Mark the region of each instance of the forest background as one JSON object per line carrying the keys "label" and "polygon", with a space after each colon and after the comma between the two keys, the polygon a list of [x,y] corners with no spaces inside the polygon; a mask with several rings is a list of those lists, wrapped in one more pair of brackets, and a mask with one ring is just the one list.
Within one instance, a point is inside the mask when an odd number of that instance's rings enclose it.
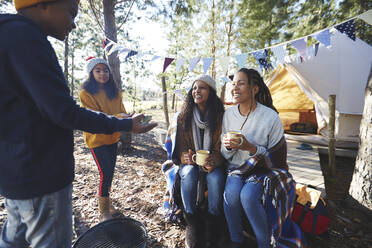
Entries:
{"label": "forest background", "polygon": [[[216,61],[222,56],[231,56],[264,48],[276,44],[302,37],[332,26],[362,13],[372,8],[372,2],[363,0],[316,0],[312,1],[278,0],[173,0],[81,0],[77,19],[77,27],[63,43],[50,37],[64,71],[74,98],[78,100],[78,91],[86,76],[84,71],[85,59],[90,56],[104,57],[103,41],[106,37],[124,47],[143,53],[162,56],[153,63],[148,56],[135,56],[125,59],[127,54],[115,52],[108,57],[114,72],[114,78],[123,92],[127,108],[139,112],[144,108],[162,108],[161,77],[165,78],[166,87],[169,99],[174,109],[175,99],[174,90],[181,89],[184,94],[195,76],[203,73],[202,62],[190,73],[187,62],[180,71],[176,70],[175,62],[162,74],[164,57],[180,58],[205,57],[213,58],[213,62],[207,73],[217,79],[222,97],[224,93],[224,85],[220,78],[234,73],[238,68],[236,62],[231,61],[228,72],[222,72]],[[370,25],[359,19],[355,19],[357,37],[372,45],[372,33]],[[11,0],[0,0],[0,13],[6,12],[15,13]],[[248,56],[247,67],[258,68],[258,64],[252,56]],[[309,37],[307,44],[313,44],[318,41]],[[295,53],[294,49],[288,46],[288,53]],[[270,71],[265,71],[264,76],[269,75]],[[269,61],[272,56],[269,51]]]}
{"label": "forest background", "polygon": [[[372,1],[360,0],[314,0],[310,1],[278,0],[137,0],[81,0],[78,15],[76,19],[77,27],[64,42],[50,38],[62,66],[73,97],[78,101],[79,88],[87,77],[84,71],[85,59],[90,56],[105,57],[109,60],[115,80],[123,92],[125,105],[128,111],[134,110],[153,114],[152,109],[163,109],[167,114],[168,100],[173,113],[180,107],[181,101],[176,98],[175,90],[183,90],[183,95],[196,76],[204,73],[201,62],[191,72],[187,63],[177,72],[174,61],[163,74],[164,57],[177,58],[211,57],[213,61],[207,73],[215,78],[218,83],[218,91],[223,99],[226,85],[220,79],[232,74],[239,68],[233,56],[253,51],[308,35],[307,46],[318,42],[309,35],[323,29],[331,27],[372,9]],[[350,189],[350,195],[366,208],[368,218],[361,217],[351,218],[360,213],[359,208],[346,208],[344,202],[339,206],[330,236],[320,240],[320,246],[314,245],[314,240],[311,247],[369,247],[364,244],[371,244],[371,216],[372,203],[371,199],[372,177],[371,163],[372,101],[372,79],[371,75],[365,93],[365,107],[361,124],[359,152]],[[126,156],[120,157],[125,168],[123,177],[131,177],[139,185],[134,176],[126,171],[132,164],[143,166],[144,171],[154,167],[147,166],[147,162],[160,163],[164,158],[160,155],[155,162],[153,154],[162,154],[160,146],[151,139],[145,141],[146,149],[154,149],[150,152],[138,149],[138,145],[145,142],[134,142],[137,148]],[[98,217],[83,197],[93,200],[83,189],[83,194],[74,199],[80,203],[74,202],[76,218],[76,237],[95,224]],[[162,199],[163,185],[154,179],[153,193],[144,192],[144,197],[152,198],[147,202],[156,202],[147,205],[140,201],[134,201],[136,206],[133,212],[150,214]],[[93,173],[86,173],[85,169],[93,167],[84,163],[89,160],[86,153],[82,152],[83,142],[81,134],[77,133],[75,137],[77,165],[77,177],[89,175],[91,184],[84,185],[90,190],[94,182]],[[126,60],[126,53],[115,52],[108,56],[102,46],[105,37],[126,48],[152,56],[132,56]],[[357,18],[355,21],[357,37],[372,45],[372,30],[370,25]],[[157,220],[158,216],[154,214],[148,226],[149,232],[160,241],[164,235],[160,230],[155,236],[153,227],[165,224]],[[15,13],[11,0],[0,0],[0,13]],[[128,194],[120,198],[121,204],[126,205],[137,195],[137,187],[133,191],[121,190]],[[223,56],[231,56],[228,72],[223,71],[216,61]],[[260,68],[253,56],[249,56],[246,62],[247,67]],[[5,210],[0,198],[0,224],[5,218]],[[165,130],[169,121],[166,113],[165,118],[159,117],[156,121],[162,122],[166,119],[161,128]],[[174,234],[177,238],[174,242],[182,244],[182,238],[177,230]],[[286,46],[289,54],[296,54],[294,47]],[[274,58],[269,48],[268,61],[272,62]],[[157,178],[157,174],[149,174],[142,178]],[[161,57],[151,63],[153,55],[157,55]],[[263,76],[267,77],[271,71],[263,71]],[[141,158],[150,153],[150,158]],[[149,211],[136,211],[145,208]],[[135,215],[136,220],[143,218]],[[159,247],[155,243],[150,247]]]}

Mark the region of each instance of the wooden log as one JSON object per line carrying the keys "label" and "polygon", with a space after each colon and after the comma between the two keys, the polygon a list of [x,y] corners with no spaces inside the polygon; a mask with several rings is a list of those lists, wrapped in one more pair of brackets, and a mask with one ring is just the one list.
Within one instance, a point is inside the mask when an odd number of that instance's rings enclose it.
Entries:
{"label": "wooden log", "polygon": [[168,112],[167,95],[167,91],[166,87],[165,76],[162,76],[161,79],[162,83],[163,99],[163,107],[166,123],[168,129],[169,126],[169,119]]}
{"label": "wooden log", "polygon": [[329,107],[329,113],[328,134],[329,139],[328,144],[328,151],[329,160],[328,164],[329,172],[331,177],[335,175],[336,170],[335,165],[335,111],[336,99],[336,95],[329,95],[328,103]]}

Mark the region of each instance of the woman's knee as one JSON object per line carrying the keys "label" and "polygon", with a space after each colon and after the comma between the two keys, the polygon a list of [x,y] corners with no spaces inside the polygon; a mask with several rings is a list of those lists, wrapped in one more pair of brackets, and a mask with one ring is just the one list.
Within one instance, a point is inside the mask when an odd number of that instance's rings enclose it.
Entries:
{"label": "woman's knee", "polygon": [[243,188],[240,193],[240,197],[241,201],[242,204],[245,209],[248,209],[252,207],[256,207],[258,205],[256,204],[261,204],[262,193],[260,188],[261,186],[256,184],[250,183],[246,183],[246,184]]}
{"label": "woman's knee", "polygon": [[224,173],[222,169],[218,168],[216,168],[211,172],[207,174],[207,178],[208,184],[215,185],[223,185],[224,183]]}
{"label": "woman's knee", "polygon": [[197,167],[196,167],[192,165],[184,165],[180,167],[180,169],[179,173],[181,177],[181,178],[188,177],[193,175],[197,175],[198,171],[197,172]]}
{"label": "woman's knee", "polygon": [[224,200],[225,204],[229,205],[233,205],[240,204],[240,192],[241,188],[236,187],[232,187],[228,185],[226,185],[224,192]]}

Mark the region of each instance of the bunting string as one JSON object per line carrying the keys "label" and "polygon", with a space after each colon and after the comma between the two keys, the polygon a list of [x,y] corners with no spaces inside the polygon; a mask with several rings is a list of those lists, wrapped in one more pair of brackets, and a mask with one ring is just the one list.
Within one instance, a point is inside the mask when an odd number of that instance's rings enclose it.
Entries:
{"label": "bunting string", "polygon": [[[313,56],[317,55],[319,47],[319,43],[326,47],[331,47],[330,30],[333,28],[339,32],[343,33],[351,39],[355,41],[355,30],[354,19],[359,18],[372,26],[372,8],[362,14],[355,16],[344,21],[302,37],[276,44],[264,48],[251,51],[244,53],[231,56],[224,56],[217,58],[223,74],[227,75],[230,57],[234,57],[239,68],[245,67],[248,55],[252,55],[256,60],[260,71],[273,68],[272,64],[268,62],[268,50],[270,49],[276,60],[271,62],[275,65],[279,63],[284,64],[288,55],[286,48],[289,44],[295,48],[298,54],[295,58],[302,62],[309,59]],[[139,52],[122,46],[117,42],[115,42],[105,37],[103,44],[103,48],[108,55],[112,54],[114,52],[119,51],[118,54],[126,53],[124,61],[127,61],[130,57],[137,56],[152,55],[150,62],[152,62],[160,58],[164,58],[163,73],[174,60],[176,61],[176,71],[179,72],[187,60],[189,63],[188,69],[191,73],[195,69],[199,62],[202,61],[203,72],[206,74],[210,66],[213,62],[213,58],[208,57],[204,58],[198,57],[193,57],[189,59],[181,58],[177,59],[168,56],[164,57],[143,52]],[[319,42],[311,46],[307,47],[307,39],[310,35]],[[223,83],[227,82],[228,77],[221,78]]]}

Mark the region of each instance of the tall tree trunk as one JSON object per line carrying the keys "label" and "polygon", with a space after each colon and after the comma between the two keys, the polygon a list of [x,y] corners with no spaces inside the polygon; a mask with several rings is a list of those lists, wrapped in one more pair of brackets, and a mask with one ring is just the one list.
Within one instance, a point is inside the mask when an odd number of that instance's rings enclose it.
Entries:
{"label": "tall tree trunk", "polygon": [[65,47],[64,54],[64,73],[66,81],[67,83],[68,81],[68,59],[69,51],[68,36],[67,36],[64,41],[64,49]]}
{"label": "tall tree trunk", "polygon": [[169,117],[168,112],[167,95],[167,91],[166,87],[165,76],[162,76],[161,79],[162,83],[163,99],[163,108],[165,116],[165,117],[167,128],[169,127]]}
{"label": "tall tree trunk", "polygon": [[172,102],[171,109],[174,110],[175,108],[175,99],[176,97],[174,92],[172,95]]}
{"label": "tall tree trunk", "polygon": [[[228,23],[226,32],[227,36],[227,50],[226,52],[227,56],[230,56],[232,40],[233,31],[232,33],[233,21],[235,16],[233,15],[234,5],[234,0],[231,0],[230,5],[230,10],[229,21]],[[220,98],[223,103],[225,103],[225,99],[226,83],[224,83],[221,89],[221,91]],[[225,76],[229,76],[227,72]]]}
{"label": "tall tree trunk", "polygon": [[221,88],[220,98],[223,104],[224,102],[225,104],[225,98],[226,84],[228,83],[225,82]]}
{"label": "tall tree trunk", "polygon": [[70,86],[71,88],[71,94],[73,98],[74,96],[74,51],[75,45],[75,41],[73,38],[72,43],[72,47],[73,51],[71,53],[71,82]]}
{"label": "tall tree trunk", "polygon": [[212,69],[211,67],[212,72],[212,76],[215,80],[216,76],[216,68],[215,64],[216,56],[216,41],[215,43],[216,35],[216,28],[215,11],[215,1],[213,0],[212,5],[212,10],[211,8],[212,14],[211,20],[212,22],[211,44],[211,52],[213,60],[212,63]]}
{"label": "tall tree trunk", "polygon": [[[115,9],[114,9],[116,1],[114,0],[103,0],[103,4],[104,24],[105,34],[107,38],[115,42],[117,42],[117,30],[115,20]],[[112,72],[114,80],[118,86],[120,90],[122,89],[122,85],[120,71],[120,61],[117,55],[118,53],[119,52],[114,52],[108,56],[108,61],[110,65]]]}
{"label": "tall tree trunk", "polygon": [[372,153],[371,155],[372,149],[372,84],[372,66],[370,73],[365,92],[365,101],[363,114],[360,127],[360,144],[357,159],[356,157],[355,168],[349,192],[352,197],[356,200],[363,206],[372,211]]}

